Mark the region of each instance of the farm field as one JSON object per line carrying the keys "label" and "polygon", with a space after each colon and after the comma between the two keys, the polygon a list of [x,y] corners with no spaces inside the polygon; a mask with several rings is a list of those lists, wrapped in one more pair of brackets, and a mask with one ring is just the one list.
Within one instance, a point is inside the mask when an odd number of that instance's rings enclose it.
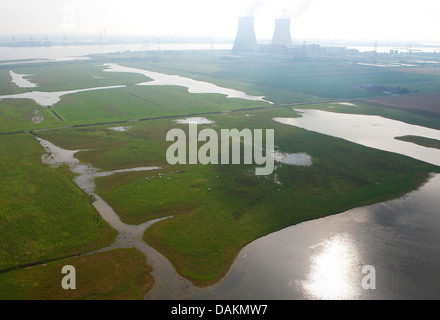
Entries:
{"label": "farm field", "polygon": [[439,105],[438,101],[440,100],[440,93],[436,92],[420,94],[405,96],[392,96],[380,97],[372,99],[366,99],[366,101],[385,106],[387,106],[410,111],[420,114],[429,115],[427,116],[433,115],[438,118],[440,115]]}

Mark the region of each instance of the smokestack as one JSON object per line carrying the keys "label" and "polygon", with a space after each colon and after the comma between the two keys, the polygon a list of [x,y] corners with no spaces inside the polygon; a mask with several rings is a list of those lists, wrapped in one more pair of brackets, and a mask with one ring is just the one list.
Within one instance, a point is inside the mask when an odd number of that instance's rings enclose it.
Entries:
{"label": "smokestack", "polygon": [[238,17],[238,28],[236,36],[234,43],[233,50],[235,52],[255,52],[257,47],[257,42],[254,27],[254,17]]}
{"label": "smokestack", "polygon": [[290,19],[286,19],[282,18],[284,19],[276,19],[275,22],[275,29],[271,44],[274,45],[283,45],[287,47],[292,45],[292,40],[290,30],[290,24],[291,20]]}

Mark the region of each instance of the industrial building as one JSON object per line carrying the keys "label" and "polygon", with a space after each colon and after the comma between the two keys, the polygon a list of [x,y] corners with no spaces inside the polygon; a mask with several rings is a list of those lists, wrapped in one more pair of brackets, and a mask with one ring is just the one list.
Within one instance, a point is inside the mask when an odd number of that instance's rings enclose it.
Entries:
{"label": "industrial building", "polygon": [[251,16],[238,17],[238,27],[232,51],[235,54],[258,55],[268,55],[275,57],[294,59],[316,59],[322,57],[339,57],[347,55],[353,56],[359,53],[357,50],[348,50],[344,47],[324,47],[314,43],[306,44],[306,43],[294,45],[292,40],[291,31],[291,19],[281,18],[275,20],[274,31],[270,44],[258,44],[254,26],[255,18]]}
{"label": "industrial building", "polygon": [[276,19],[275,22],[275,28],[271,44],[273,46],[279,45],[287,47],[292,47],[292,39],[290,29],[291,20],[289,19]]}
{"label": "industrial building", "polygon": [[257,43],[256,36],[254,28],[254,17],[238,17],[238,27],[236,36],[233,47],[233,52],[255,52],[257,49]]}

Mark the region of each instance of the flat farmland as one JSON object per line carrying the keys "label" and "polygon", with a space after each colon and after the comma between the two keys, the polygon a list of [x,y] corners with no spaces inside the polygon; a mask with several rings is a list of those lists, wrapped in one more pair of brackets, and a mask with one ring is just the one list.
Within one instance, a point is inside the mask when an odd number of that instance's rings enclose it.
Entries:
{"label": "flat farmland", "polygon": [[440,92],[433,92],[431,93],[417,94],[405,95],[401,96],[397,95],[390,96],[378,97],[370,99],[365,99],[365,101],[371,102],[387,106],[408,110],[413,112],[431,115],[435,115],[436,117],[440,117]]}

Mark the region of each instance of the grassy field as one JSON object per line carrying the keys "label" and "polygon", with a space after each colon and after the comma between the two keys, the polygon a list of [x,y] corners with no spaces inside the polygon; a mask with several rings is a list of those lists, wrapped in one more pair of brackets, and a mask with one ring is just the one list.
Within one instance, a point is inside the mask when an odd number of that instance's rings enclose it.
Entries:
{"label": "grassy field", "polygon": [[[129,85],[141,82],[146,81],[144,76],[136,74],[128,74],[126,73],[114,74],[103,71],[103,67],[94,61],[80,61],[74,62],[70,61],[68,62],[29,64],[10,66],[0,66],[0,78],[4,84],[0,88],[0,95],[5,95],[20,92],[25,92],[29,90],[25,88],[19,88],[13,84],[8,86],[7,83],[11,83],[11,79],[9,75],[9,69],[19,74],[33,74],[29,78],[32,82],[38,84],[38,88],[29,88],[34,91],[45,91],[49,92],[109,86],[124,84]],[[11,85],[16,91],[11,93]]]}
{"label": "grassy field", "polygon": [[[33,100],[23,99],[8,99],[0,102],[0,132],[7,132],[23,130],[28,130],[54,126],[55,127],[60,125],[61,123],[48,109],[44,108],[37,104]],[[39,124],[32,123],[32,118],[36,115],[33,113],[37,110],[44,118],[44,121]]]}
{"label": "grassy field", "polygon": [[[174,180],[165,188],[170,194],[187,193],[188,200],[182,203],[182,215],[152,226],[145,235],[146,241],[165,254],[183,275],[199,285],[205,285],[218,281],[227,271],[231,262],[242,247],[257,238],[296,223],[344,211],[353,207],[368,204],[403,195],[425,180],[431,170],[438,172],[439,169],[422,163],[416,163],[410,159],[349,144],[343,141],[295,129],[278,127],[261,121],[256,127],[274,127],[276,131],[276,143],[283,152],[308,152],[314,159],[314,165],[309,168],[303,168],[284,166],[277,171],[281,185],[274,184],[272,180],[254,177],[248,173],[250,168],[231,167],[224,166],[213,168],[211,174],[201,174],[202,169],[193,169],[179,182]],[[129,195],[132,184],[125,183],[125,187],[113,180],[121,194],[110,193],[108,199],[119,203],[122,199],[121,195]],[[143,200],[150,200],[152,211],[157,200],[151,186],[136,191],[144,195]],[[144,212],[133,205],[135,199],[129,197],[134,212]],[[163,202],[162,207],[177,211],[174,206]],[[133,183],[137,188],[141,188],[139,179],[134,179]],[[197,202],[197,207],[191,207],[191,199]],[[219,182],[212,182],[217,174]],[[240,128],[238,123],[228,125]],[[260,122],[264,115],[257,114]],[[208,186],[213,190],[207,195]],[[200,201],[192,192],[197,192]],[[107,197],[106,190],[101,193]]]}
{"label": "grassy field", "polygon": [[267,103],[259,102],[247,101],[239,99],[228,99],[221,95],[207,94],[188,94],[187,89],[179,87],[157,87],[131,86],[126,88],[81,93],[67,96],[54,108],[66,121],[66,123],[77,124],[118,121],[120,120],[139,119],[184,114],[223,111],[227,111],[235,109],[243,109],[267,106]]}
{"label": "grassy field", "polygon": [[[9,68],[19,73],[34,74],[32,80],[39,84],[38,88],[31,89],[37,91],[58,91],[116,85],[125,85],[129,87],[99,91],[92,91],[62,96],[62,101],[56,104],[53,109],[64,121],[59,120],[49,111],[39,106],[32,100],[17,100],[7,99],[0,101],[0,132],[6,132],[35,129],[58,127],[69,125],[88,124],[174,115],[218,111],[228,111],[234,109],[245,109],[266,106],[266,103],[255,101],[246,101],[239,99],[226,99],[223,95],[209,94],[188,94],[187,89],[179,87],[155,87],[135,86],[134,84],[148,81],[148,78],[138,74],[103,72],[104,67],[97,62],[79,62],[67,64],[14,67]],[[35,124],[30,121],[34,110],[39,110],[46,119],[41,123]],[[1,94],[8,94],[27,91],[27,89],[21,89],[9,90],[11,86],[6,86]],[[9,70],[1,69],[2,82],[10,83]]]}
{"label": "grassy field", "polygon": [[[116,132],[106,129],[86,128],[43,132],[42,137],[69,149],[95,148],[95,150],[79,153],[77,158],[106,170],[129,167],[154,165],[161,166],[163,170],[146,173],[128,173],[97,179],[97,191],[114,208],[124,222],[131,224],[138,224],[155,218],[173,215],[173,219],[167,220],[152,226],[145,235],[146,241],[169,258],[181,274],[200,286],[217,282],[225,273],[238,252],[244,245],[264,235],[299,222],[341,212],[356,206],[364,205],[396,197],[414,189],[428,177],[429,172],[438,171],[436,167],[398,155],[366,148],[338,139],[275,123],[271,118],[297,116],[293,110],[286,108],[279,108],[270,110],[248,111],[208,116],[216,125],[199,127],[211,127],[218,131],[223,128],[275,128],[277,145],[283,153],[306,152],[314,158],[314,164],[310,167],[294,167],[284,165],[275,171],[282,184],[275,184],[273,175],[267,178],[253,176],[254,166],[237,165],[201,166],[168,166],[165,157],[166,149],[169,144],[165,143],[166,132],[177,125],[170,119],[138,123],[126,132]],[[162,173],[165,177],[159,178],[158,173]]]}
{"label": "grassy field", "polygon": [[438,102],[440,98],[440,92],[431,92],[431,93],[407,95],[405,96],[394,95],[383,97],[378,97],[371,99],[366,100],[380,105],[388,106],[400,109],[412,111],[413,113],[417,113],[422,114],[429,116],[434,116],[438,118],[440,117],[440,110]]}
{"label": "grassy field", "polygon": [[419,145],[430,148],[433,148],[440,149],[440,141],[438,140],[423,137],[417,136],[404,136],[400,137],[396,137],[395,139],[409,142]]}
{"label": "grassy field", "polygon": [[257,57],[233,57],[200,54],[183,54],[179,55],[167,54],[162,55],[158,61],[154,62],[141,54],[134,54],[122,57],[118,56],[112,56],[115,62],[128,66],[190,77],[224,86],[232,85],[235,89],[242,90],[255,95],[264,95],[271,101],[277,103],[287,103],[311,101],[322,99],[356,98],[377,96],[384,94],[358,89],[357,87],[363,84],[372,84],[386,86],[405,87],[412,91],[425,92],[440,91],[439,75],[404,73],[390,69],[356,65],[344,62],[326,61],[291,61]]}
{"label": "grassy field", "polygon": [[[34,74],[32,80],[40,85],[39,91],[54,91],[127,84],[124,88],[67,95],[53,109],[64,121],[29,100],[5,100],[0,102],[0,132],[78,125],[72,128],[36,132],[38,136],[69,150],[90,149],[76,154],[76,158],[104,171],[146,166],[161,166],[160,171],[123,173],[96,180],[97,191],[115,210],[125,223],[138,224],[158,217],[175,216],[152,226],[145,234],[145,240],[169,259],[181,275],[202,286],[214,283],[223,276],[241,248],[259,237],[294,224],[400,196],[416,188],[425,181],[431,172],[440,172],[439,168],[403,156],[367,148],[342,140],[275,123],[271,118],[299,116],[290,108],[250,109],[270,106],[261,102],[231,99],[211,94],[190,94],[182,87],[147,87],[133,85],[149,80],[138,74],[102,72],[105,62],[183,76],[265,97],[277,104],[311,103],[297,107],[360,114],[372,114],[440,130],[440,119],[361,101],[352,101],[356,106],[317,102],[332,99],[365,99],[383,94],[356,88],[363,84],[403,87],[421,92],[440,91],[440,77],[432,74],[410,73],[332,61],[286,61],[253,57],[239,58],[218,54],[173,52],[169,53],[135,53],[98,56],[92,61],[0,67],[0,95],[27,91],[10,84],[9,70],[19,73]],[[109,244],[115,237],[115,232],[99,216],[88,199],[73,182],[73,175],[67,167],[54,169],[41,163],[42,148],[31,134],[0,136],[0,250],[0,270],[92,251]],[[164,139],[168,130],[179,127],[187,131],[187,126],[175,124],[171,118],[124,123],[132,128],[125,132],[109,131],[110,125],[91,126],[98,123],[157,117],[175,116],[205,112],[220,112],[206,116],[216,124],[201,126],[217,130],[237,128],[275,129],[275,143],[283,153],[307,152],[313,159],[313,166],[307,167],[279,166],[275,173],[280,184],[275,183],[275,176],[258,177],[253,174],[255,165],[169,166],[164,158],[168,145]],[[48,292],[60,280],[58,269],[63,261],[0,274],[0,287],[6,288],[2,297],[27,298],[86,299],[141,297],[152,283],[139,252],[123,250],[97,255],[72,258],[72,262],[84,267],[93,276],[102,264],[107,261],[108,278],[90,277],[81,279],[91,287],[66,298],[65,292]],[[40,124],[32,124],[33,110],[40,110],[46,120]],[[116,277],[119,281],[112,287],[109,280]]]}
{"label": "grassy field", "polygon": [[129,87],[102,91],[85,92],[66,96],[53,109],[65,121],[60,121],[48,112],[44,111],[46,120],[39,124],[31,124],[30,119],[32,101],[18,102],[11,100],[0,101],[1,118],[0,132],[45,128],[69,125],[87,124],[183,114],[250,108],[264,106],[264,103],[225,98],[219,95],[205,94],[188,94],[185,88],[173,87],[139,87],[134,84],[149,81],[145,76],[133,73],[116,73],[104,72],[103,64],[109,62],[118,63],[122,65],[170,74],[177,74],[197,80],[212,82],[217,85],[243,91],[251,95],[264,96],[269,100],[277,104],[313,102],[330,99],[369,98],[384,94],[358,89],[359,85],[366,84],[407,88],[412,91],[425,92],[440,91],[440,79],[438,75],[412,73],[332,61],[286,61],[259,57],[231,58],[226,55],[190,52],[186,53],[134,53],[97,56],[97,60],[0,67],[0,94],[10,94],[28,91],[10,83],[9,69],[18,73],[33,74],[32,81],[38,83],[40,87],[29,90],[46,91],[58,91],[117,85],[125,85]]}
{"label": "grassy field", "polygon": [[[72,258],[31,267],[21,270],[0,274],[0,300],[120,300],[125,299],[132,300],[143,299],[148,290],[152,287],[154,280],[150,273],[152,269],[146,264],[146,260],[142,253],[134,249],[117,249],[103,253],[99,253]],[[60,272],[65,265],[70,265],[76,268],[76,290],[64,290],[61,285],[62,278],[66,275]]]}
{"label": "grassy field", "polygon": [[87,196],[83,194],[73,181],[73,175],[68,168],[62,167],[55,169],[41,162],[41,156],[45,153],[43,149],[35,138],[29,134],[10,136],[0,136],[0,148],[2,152],[0,159],[0,270],[41,261],[50,260],[95,250],[111,243],[116,238],[116,233],[99,215],[91,205]]}

